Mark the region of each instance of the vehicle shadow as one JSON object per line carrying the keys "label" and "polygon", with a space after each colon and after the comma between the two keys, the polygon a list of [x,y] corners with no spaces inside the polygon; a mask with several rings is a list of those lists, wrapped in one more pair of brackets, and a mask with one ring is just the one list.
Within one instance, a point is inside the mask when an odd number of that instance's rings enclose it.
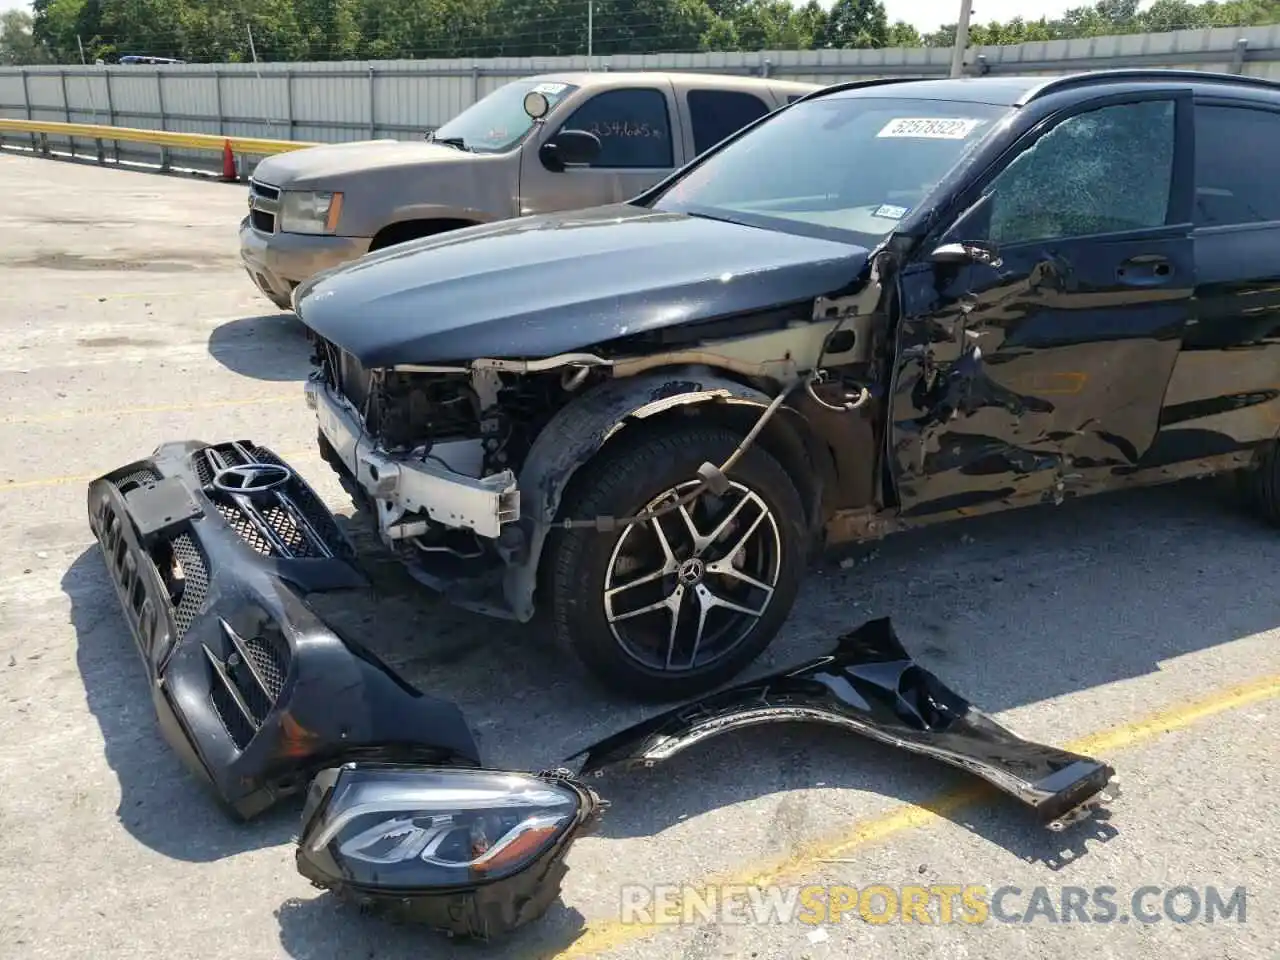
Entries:
{"label": "vehicle shadow", "polygon": [[305,380],[311,371],[309,346],[305,329],[293,313],[279,312],[240,318],[221,324],[212,331],[208,340],[208,351],[211,357],[227,369],[244,377],[273,382]]}
{"label": "vehicle shadow", "polygon": [[276,916],[280,929],[280,944],[287,954],[300,960],[345,960],[375,956],[380,960],[422,960],[428,958],[466,955],[477,959],[529,960],[555,956],[580,936],[587,924],[582,914],[558,901],[539,919],[505,936],[488,941],[457,941],[412,925],[390,923],[374,914],[367,913],[328,894],[321,894],[310,899],[290,898],[277,907]]}
{"label": "vehicle shadow", "polygon": [[77,637],[76,660],[83,683],[88,707],[102,734],[105,760],[119,782],[121,794],[116,816],[126,831],[142,844],[173,859],[191,862],[212,862],[247,851],[288,843],[296,835],[301,798],[296,807],[286,804],[249,824],[238,822],[225,813],[199,781],[188,773],[160,735],[143,666],[108,577],[98,546],[94,545],[79,555],[64,574],[60,585],[70,602],[70,618]]}

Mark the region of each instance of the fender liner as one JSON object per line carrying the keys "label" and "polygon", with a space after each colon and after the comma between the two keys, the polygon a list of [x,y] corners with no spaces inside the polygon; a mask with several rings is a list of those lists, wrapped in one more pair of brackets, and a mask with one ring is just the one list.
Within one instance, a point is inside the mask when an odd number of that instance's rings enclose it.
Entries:
{"label": "fender liner", "polygon": [[[547,537],[558,515],[563,495],[575,473],[628,424],[684,407],[713,403],[730,405],[750,411],[749,422],[773,400],[771,394],[728,378],[709,367],[681,367],[652,372],[602,383],[556,413],[534,442],[519,475],[518,484],[521,494],[521,519],[525,552],[518,563],[510,563],[503,579],[503,594],[516,619],[528,622],[535,613],[534,597],[540,561]],[[829,452],[818,444],[804,417],[785,403],[765,431],[774,442],[784,443],[792,456],[807,457],[814,466],[813,490],[801,491],[807,503],[811,531],[820,528],[822,483],[833,474]]]}

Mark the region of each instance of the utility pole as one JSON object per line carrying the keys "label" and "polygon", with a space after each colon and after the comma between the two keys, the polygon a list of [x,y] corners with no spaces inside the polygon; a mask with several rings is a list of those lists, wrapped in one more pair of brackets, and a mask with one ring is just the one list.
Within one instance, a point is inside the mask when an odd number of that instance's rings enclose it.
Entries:
{"label": "utility pole", "polygon": [[[587,5],[587,55],[589,61],[593,54],[593,24],[594,0],[588,0]],[[590,61],[587,69],[591,69]]]}
{"label": "utility pole", "polygon": [[77,44],[82,65],[86,65],[86,59],[80,35],[77,34]]}
{"label": "utility pole", "polygon": [[246,22],[246,30],[251,53],[252,60],[255,65],[255,74],[258,79],[261,79],[261,74],[257,69],[258,61],[251,25]]}
{"label": "utility pole", "polygon": [[963,75],[964,63],[964,55],[968,46],[969,27],[972,14],[972,0],[961,0],[960,14],[957,26],[950,73],[950,77],[959,77]]}

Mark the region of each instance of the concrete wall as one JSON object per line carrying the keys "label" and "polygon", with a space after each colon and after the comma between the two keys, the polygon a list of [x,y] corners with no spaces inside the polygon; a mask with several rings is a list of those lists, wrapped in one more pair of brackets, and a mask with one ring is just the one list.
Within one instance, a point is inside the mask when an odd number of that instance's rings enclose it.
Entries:
{"label": "concrete wall", "polygon": [[[0,67],[0,117],[74,121],[205,133],[319,141],[345,141],[378,137],[417,138],[511,78],[561,70],[673,70],[773,76],[816,83],[887,76],[945,76],[949,69],[951,49],[879,49],[635,55],[610,57],[500,58],[477,60],[419,60],[153,66],[94,66]],[[966,68],[1004,74],[1050,74],[1115,67],[1182,67],[1280,78],[1280,27],[1207,29],[970,49]]]}

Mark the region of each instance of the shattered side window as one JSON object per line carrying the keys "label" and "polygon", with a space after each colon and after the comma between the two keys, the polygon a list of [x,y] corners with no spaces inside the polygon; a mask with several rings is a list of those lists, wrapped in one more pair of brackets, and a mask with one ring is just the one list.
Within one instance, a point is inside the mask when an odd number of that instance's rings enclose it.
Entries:
{"label": "shattered side window", "polygon": [[1169,99],[1111,106],[1083,113],[1057,125],[1016,158],[991,184],[992,200],[989,241],[998,244],[1048,240],[1158,227],[1166,224],[1175,152],[1175,103]]}

